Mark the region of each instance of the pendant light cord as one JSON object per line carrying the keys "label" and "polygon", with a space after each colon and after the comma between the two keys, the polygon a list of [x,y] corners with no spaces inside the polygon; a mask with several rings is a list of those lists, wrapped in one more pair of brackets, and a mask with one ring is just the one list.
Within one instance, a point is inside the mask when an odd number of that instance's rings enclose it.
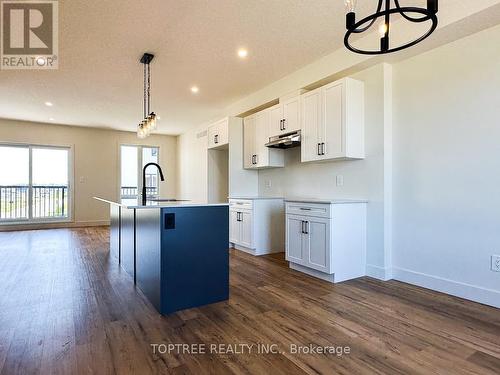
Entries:
{"label": "pendant light cord", "polygon": [[148,64],[148,67],[147,72],[148,70],[147,79],[147,92],[148,104],[147,111],[147,115],[148,117],[151,112],[151,89],[150,91],[151,85],[151,71],[150,64]]}
{"label": "pendant light cord", "polygon": [[146,84],[146,71],[147,67],[145,63],[144,65],[144,90],[143,95],[144,93],[143,100],[143,107],[144,119],[146,118],[147,114],[147,101],[146,97],[147,93]]}

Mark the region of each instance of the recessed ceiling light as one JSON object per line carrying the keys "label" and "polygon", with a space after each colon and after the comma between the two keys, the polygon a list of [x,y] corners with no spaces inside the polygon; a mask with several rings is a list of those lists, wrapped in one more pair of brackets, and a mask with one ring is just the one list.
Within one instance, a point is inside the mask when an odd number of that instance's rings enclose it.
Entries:
{"label": "recessed ceiling light", "polygon": [[51,102],[47,102],[49,101],[45,102],[45,105],[49,107],[52,107],[53,105],[53,103]]}
{"label": "recessed ceiling light", "polygon": [[247,57],[248,55],[248,51],[246,49],[242,48],[240,48],[237,53],[240,58],[242,58],[242,59]]}
{"label": "recessed ceiling light", "polygon": [[191,86],[191,92],[195,94],[199,92],[199,88],[197,86],[193,86],[192,88]]}

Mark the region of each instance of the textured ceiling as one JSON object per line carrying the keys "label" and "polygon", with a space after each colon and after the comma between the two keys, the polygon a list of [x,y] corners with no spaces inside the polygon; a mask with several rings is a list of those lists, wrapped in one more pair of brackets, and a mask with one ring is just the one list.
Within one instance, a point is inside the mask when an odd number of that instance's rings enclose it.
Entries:
{"label": "textured ceiling", "polygon": [[[105,1],[99,0],[60,1],[59,69],[52,71],[0,71],[0,117],[41,122],[51,122],[73,125],[106,127],[133,131],[142,116],[142,66],[137,62],[144,51],[152,52],[157,56],[152,64],[153,85],[152,92],[153,108],[161,117],[159,132],[169,134],[178,134],[215,116],[230,104],[311,62],[342,47],[345,20],[343,0],[140,0]],[[373,7],[375,0],[358,0],[362,13]],[[240,60],[235,53],[239,47],[248,47],[249,55],[245,61]],[[189,89],[194,84],[200,88],[199,95],[193,95]],[[45,107],[45,101],[54,102],[54,107]]]}

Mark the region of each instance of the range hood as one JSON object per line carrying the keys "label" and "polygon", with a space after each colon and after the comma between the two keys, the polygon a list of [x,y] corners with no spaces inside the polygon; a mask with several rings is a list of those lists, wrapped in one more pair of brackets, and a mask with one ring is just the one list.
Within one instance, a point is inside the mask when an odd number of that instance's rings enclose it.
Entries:
{"label": "range hood", "polygon": [[301,134],[300,130],[293,132],[269,138],[269,142],[265,145],[266,147],[284,149],[300,146],[301,142]]}

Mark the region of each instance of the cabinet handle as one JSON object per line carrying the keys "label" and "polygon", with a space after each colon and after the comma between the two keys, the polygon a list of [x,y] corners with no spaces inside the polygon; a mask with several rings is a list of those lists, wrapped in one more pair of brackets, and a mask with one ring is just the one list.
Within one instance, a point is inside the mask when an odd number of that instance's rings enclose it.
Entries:
{"label": "cabinet handle", "polygon": [[322,151],[321,155],[325,155],[325,143],[323,143],[325,142],[321,143],[321,153]]}
{"label": "cabinet handle", "polygon": [[309,234],[309,222],[307,221],[301,221],[301,233],[304,234]]}
{"label": "cabinet handle", "polygon": [[286,130],[286,119],[281,120],[283,121],[283,129],[281,130]]}
{"label": "cabinet handle", "polygon": [[218,135],[214,135],[214,143],[217,144],[218,144]]}
{"label": "cabinet handle", "polygon": [[318,143],[317,146],[317,154],[318,156],[321,155],[320,146],[321,148],[321,143]]}
{"label": "cabinet handle", "polygon": [[300,207],[300,210],[309,211],[312,209],[310,208],[304,207]]}
{"label": "cabinet handle", "polygon": [[304,234],[305,233],[304,228],[304,223],[306,222],[302,221],[301,222],[301,233]]}
{"label": "cabinet handle", "polygon": [[283,130],[283,119],[281,119],[280,122],[280,131]]}

